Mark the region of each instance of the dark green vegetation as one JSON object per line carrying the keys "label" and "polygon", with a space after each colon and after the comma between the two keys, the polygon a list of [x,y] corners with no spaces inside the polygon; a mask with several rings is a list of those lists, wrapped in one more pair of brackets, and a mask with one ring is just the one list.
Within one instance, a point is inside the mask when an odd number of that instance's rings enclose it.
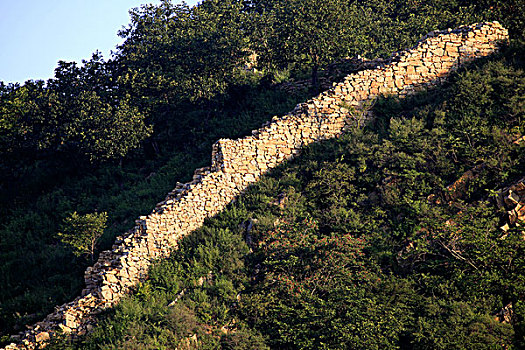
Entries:
{"label": "dark green vegetation", "polygon": [[[464,334],[477,334],[468,339],[488,345],[494,338],[506,343],[523,336],[522,323],[512,327],[491,322],[487,315],[511,300],[518,316],[524,317],[518,294],[522,276],[519,239],[493,240],[496,214],[483,200],[491,190],[522,173],[519,150],[507,143],[510,136],[523,131],[523,90],[516,87],[523,79],[518,52],[509,51],[506,58],[458,78],[445,100],[432,102],[433,94],[404,102],[386,101],[377,106],[378,120],[370,129],[309,150],[302,160],[274,173],[232,209],[187,240],[171,261],[154,269],[151,279],[134,299],[125,302],[107,322],[108,339],[104,340],[102,327],[88,342],[114,342],[133,349],[143,344],[172,344],[195,330],[201,344],[255,347],[318,347],[370,341],[370,348],[394,344],[445,348],[448,340],[463,343]],[[62,243],[59,234],[73,212],[85,215],[108,212],[107,226],[99,249],[110,247],[114,237],[132,226],[134,218],[149,211],[177,181],[187,180],[195,168],[209,164],[210,144],[221,137],[237,138],[275,115],[288,111],[305,96],[289,96],[270,88],[271,83],[285,76],[316,78],[324,65],[348,55],[387,56],[394,50],[405,48],[430,30],[495,18],[511,29],[519,51],[525,21],[523,1],[378,0],[352,1],[281,0],[277,1],[207,0],[195,8],[163,2],[159,7],[147,6],[131,11],[131,23],[121,34],[125,40],[111,59],[105,60],[96,53],[81,66],[60,61],[54,79],[0,87],[0,336],[39,318],[57,305],[76,296],[82,287],[83,271],[91,259],[75,256],[72,248]],[[428,194],[442,195],[441,189],[470,167],[485,163],[484,173],[455,206],[427,205]],[[464,259],[452,259],[445,247],[451,248],[450,232],[442,224],[462,212],[480,220],[459,215],[456,221],[469,227],[464,242],[452,241]],[[260,220],[255,224],[253,254],[243,242],[237,225],[252,217]],[[235,319],[236,332],[219,339],[213,332]],[[258,53],[258,72],[242,70],[249,54]],[[165,307],[183,287],[187,290],[183,306]],[[288,204],[281,210],[266,203],[282,193]],[[199,289],[192,283],[209,274],[209,278]],[[272,237],[285,235],[285,240],[272,243]],[[412,241],[417,249],[401,250]],[[272,225],[278,216],[283,225]],[[508,265],[508,254],[517,254]]]}
{"label": "dark green vegetation", "polygon": [[[299,158],[280,167],[264,178],[222,213],[185,239],[169,259],[154,265],[147,281],[138,287],[137,292],[107,314],[92,334],[77,343],[57,342],[55,348],[110,349],[171,349],[175,348],[230,349],[516,349],[525,347],[525,229],[515,226],[504,239],[500,226],[505,213],[498,210],[493,197],[496,189],[522,177],[525,170],[525,146],[513,143],[525,130],[525,75],[522,49],[509,49],[505,55],[472,65],[457,74],[448,86],[404,100],[384,99],[375,104],[376,120],[363,129],[352,130],[339,139],[311,146]],[[481,170],[457,192],[446,187],[475,166]],[[494,316],[511,302],[513,311],[512,322],[502,323]]]}
{"label": "dark green vegetation", "polygon": [[237,93],[240,100],[226,100],[229,105],[215,106],[213,110],[196,107],[192,110],[178,110],[172,114],[174,119],[169,123],[181,122],[180,126],[172,125],[172,129],[162,129],[158,132],[173,135],[159,135],[159,140],[147,139],[143,149],[116,162],[91,163],[77,155],[55,154],[45,158],[24,162],[21,153],[13,153],[13,158],[17,163],[15,171],[3,173],[5,184],[2,190],[2,213],[5,219],[0,230],[0,253],[2,260],[0,278],[2,285],[0,289],[0,323],[2,329],[41,318],[56,305],[75,297],[83,286],[83,272],[92,258],[75,256],[76,249],[62,243],[59,234],[73,211],[89,216],[102,212],[108,212],[107,228],[99,245],[100,249],[108,249],[115,237],[133,226],[134,218],[148,213],[175,185],[175,181],[189,181],[195,168],[209,165],[211,145],[214,141],[226,135],[237,137],[245,134],[276,114],[281,114],[291,109],[301,97],[287,96],[277,91],[264,90],[260,87],[246,87]]}

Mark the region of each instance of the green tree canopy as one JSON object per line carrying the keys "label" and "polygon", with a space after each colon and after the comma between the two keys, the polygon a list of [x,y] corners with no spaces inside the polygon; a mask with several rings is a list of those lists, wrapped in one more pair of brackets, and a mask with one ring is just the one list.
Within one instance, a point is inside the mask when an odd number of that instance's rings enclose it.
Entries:
{"label": "green tree canopy", "polygon": [[106,227],[107,216],[106,212],[81,215],[74,211],[71,215],[65,218],[62,227],[62,232],[58,233],[58,235],[62,242],[72,247],[74,250],[75,255],[80,256],[84,255],[89,257],[93,262],[96,246]]}
{"label": "green tree canopy", "polygon": [[20,159],[50,156],[56,156],[56,152],[85,157],[91,161],[122,158],[131,150],[140,146],[141,141],[151,134],[151,128],[145,124],[145,115],[130,103],[130,96],[117,91],[108,70],[108,65],[97,52],[90,61],[84,61],[84,67],[79,67],[73,62],[60,62],[55,71],[55,78],[49,80],[47,84],[43,81],[28,81],[23,86],[13,85],[4,87],[0,97],[0,110],[2,117],[2,123],[0,127],[0,141],[3,145],[1,152],[7,157],[10,153]]}
{"label": "green tree canopy", "polygon": [[258,43],[261,54],[261,60],[264,64],[281,68],[286,68],[291,65],[295,68],[308,67],[312,72],[312,84],[317,85],[317,74],[320,67],[331,62],[334,58],[344,56],[347,52],[351,42],[356,40],[355,29],[357,22],[357,17],[349,7],[347,1],[335,0],[280,0],[278,1],[261,1],[252,5],[252,11],[260,15],[259,22],[265,28],[257,31],[262,36]]}
{"label": "green tree canopy", "polygon": [[218,94],[224,93],[234,77],[234,72],[243,62],[243,58],[247,56],[245,48],[246,37],[243,30],[242,7],[241,1],[231,0],[222,1],[209,0],[191,8],[186,3],[174,5],[169,1],[163,1],[160,6],[145,5],[131,12],[131,24],[119,34],[126,41],[119,47],[117,58],[122,74],[121,82],[139,96],[153,98],[160,102],[173,104],[183,100],[198,101],[212,98]]}

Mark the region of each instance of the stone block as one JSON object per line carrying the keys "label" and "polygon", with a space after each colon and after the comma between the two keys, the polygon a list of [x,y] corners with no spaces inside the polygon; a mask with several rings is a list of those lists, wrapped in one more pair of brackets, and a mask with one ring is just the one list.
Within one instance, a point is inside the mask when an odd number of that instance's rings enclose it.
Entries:
{"label": "stone block", "polygon": [[50,339],[50,335],[49,333],[44,331],[45,332],[41,332],[35,335],[35,341],[38,343],[42,343],[46,342]]}

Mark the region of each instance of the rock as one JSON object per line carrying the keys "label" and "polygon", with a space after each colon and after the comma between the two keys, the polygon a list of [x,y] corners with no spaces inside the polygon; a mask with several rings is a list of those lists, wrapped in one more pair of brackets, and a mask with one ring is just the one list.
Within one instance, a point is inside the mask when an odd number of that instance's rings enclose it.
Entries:
{"label": "rock", "polygon": [[71,333],[71,328],[70,328],[63,324],[60,324],[58,325],[60,329],[64,334],[68,334]]}
{"label": "rock", "polygon": [[510,189],[508,196],[505,197],[505,201],[507,205],[512,206],[518,204],[520,200],[520,197],[515,193],[511,190]]}
{"label": "rock", "polygon": [[117,279],[117,277],[113,274],[107,274],[106,276],[106,280],[108,283],[112,283],[117,284],[119,283],[119,279]]}
{"label": "rock", "polygon": [[39,332],[35,337],[35,341],[38,343],[42,343],[48,341],[50,338],[50,336],[48,332]]}
{"label": "rock", "polygon": [[495,320],[500,322],[503,323],[512,323],[514,314],[512,301],[511,302],[501,309],[495,316]]}
{"label": "rock", "polygon": [[68,313],[66,313],[65,316],[65,326],[69,328],[74,329],[78,327],[78,325],[76,317]]}
{"label": "rock", "polygon": [[200,287],[201,286],[203,285],[205,281],[205,277],[201,277],[197,280],[196,285]]}
{"label": "rock", "polygon": [[109,301],[113,300],[113,293],[111,289],[107,286],[103,286],[100,295],[101,293],[101,297],[105,300],[109,300]]}

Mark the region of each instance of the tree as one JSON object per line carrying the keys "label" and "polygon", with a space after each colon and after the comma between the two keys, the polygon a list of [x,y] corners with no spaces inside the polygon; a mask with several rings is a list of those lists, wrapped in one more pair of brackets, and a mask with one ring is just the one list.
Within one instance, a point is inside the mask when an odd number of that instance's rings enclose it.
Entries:
{"label": "tree", "polygon": [[88,159],[92,162],[113,159],[121,159],[131,150],[139,147],[142,141],[151,135],[152,127],[145,124],[145,114],[131,104],[131,97],[119,91],[114,81],[109,62],[105,62],[99,53],[95,53],[90,61],[83,61],[84,66],[78,67],[76,63],[60,61],[55,71],[55,77],[46,81],[28,81],[23,85],[0,85],[0,153],[5,161],[30,163],[36,159],[56,159],[66,155],[71,159]]}
{"label": "tree", "polygon": [[152,128],[144,123],[144,116],[137,108],[130,105],[130,95],[122,96],[118,102],[114,105],[107,102],[97,93],[83,90],[76,99],[72,107],[75,108],[75,113],[70,124],[64,124],[64,137],[62,141],[74,150],[88,157],[92,161],[110,159],[121,159],[131,150],[140,146],[141,141],[151,134]]}
{"label": "tree", "polygon": [[126,41],[118,48],[117,61],[123,70],[121,81],[126,87],[134,91],[133,95],[156,102],[174,104],[181,100],[197,101],[210,99],[219,94],[224,93],[234,77],[234,71],[241,66],[243,58],[247,56],[242,16],[242,3],[238,0],[207,0],[191,8],[186,3],[173,5],[171,1],[165,0],[159,6],[145,5],[131,12],[131,24],[118,34]]}
{"label": "tree", "polygon": [[48,83],[50,105],[55,106],[58,111],[56,125],[58,129],[56,140],[53,146],[57,150],[63,150],[86,156],[92,161],[115,159],[121,159],[131,150],[139,147],[142,141],[151,135],[152,127],[145,124],[145,114],[131,104],[131,97],[124,92],[120,92],[113,76],[112,62],[105,62],[97,51],[89,61],[83,61],[84,67],[78,68],[74,62],[59,62],[59,66],[55,71],[55,79],[51,79]]}
{"label": "tree", "polygon": [[279,1],[261,1],[257,4],[252,5],[254,13],[260,13],[262,17],[260,22],[262,26],[270,26],[270,30],[259,30],[258,32],[267,36],[259,38],[258,45],[258,50],[265,53],[261,57],[261,62],[269,67],[273,65],[279,68],[286,68],[290,65],[295,69],[310,69],[312,74],[312,84],[315,88],[318,84],[318,72],[320,67],[340,57],[344,57],[352,44],[351,40],[356,38],[353,34],[353,29],[358,18],[352,14],[352,10],[347,1],[335,0],[281,0]]}
{"label": "tree", "polygon": [[58,235],[63,243],[70,246],[74,249],[74,254],[78,256],[89,256],[92,262],[94,261],[94,257],[96,246],[106,227],[107,217],[107,213],[106,212],[81,215],[74,211],[71,215],[65,218],[62,227],[62,232],[58,233]]}

